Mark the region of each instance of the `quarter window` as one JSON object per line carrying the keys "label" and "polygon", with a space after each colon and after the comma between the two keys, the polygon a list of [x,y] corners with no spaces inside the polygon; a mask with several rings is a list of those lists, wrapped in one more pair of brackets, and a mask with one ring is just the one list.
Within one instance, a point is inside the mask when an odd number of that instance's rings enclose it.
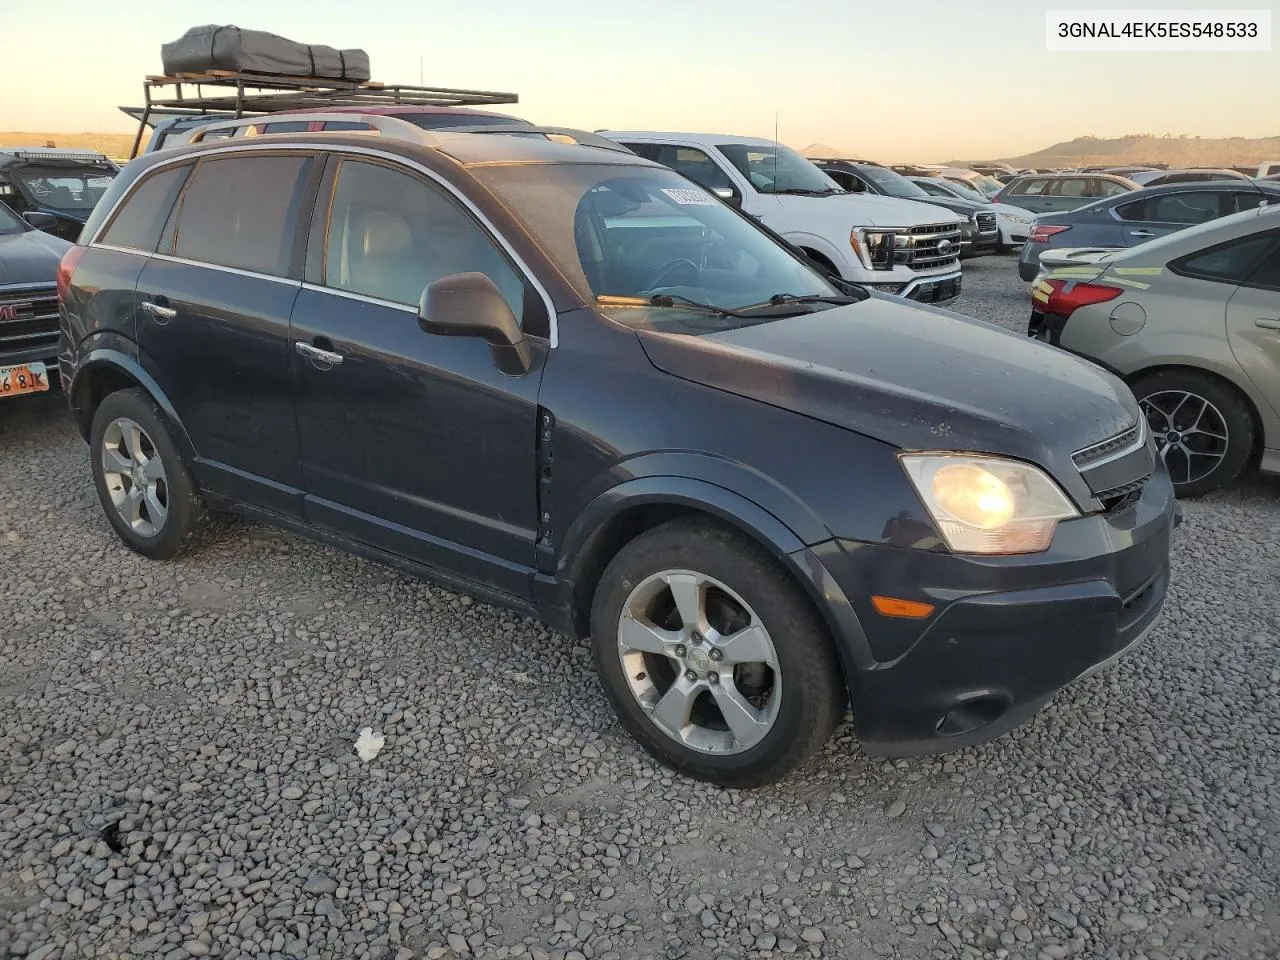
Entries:
{"label": "quarter window", "polygon": [[145,178],[133,191],[114,217],[101,238],[102,243],[148,252],[154,252],[181,186],[191,168],[189,164],[166,169]]}
{"label": "quarter window", "polygon": [[[1277,243],[1266,258],[1255,268],[1246,281],[1249,286],[1256,287],[1261,287],[1273,290],[1280,290],[1280,243]],[[1273,242],[1280,241],[1280,232],[1272,232],[1268,235]]]}
{"label": "quarter window", "polygon": [[284,277],[289,272],[298,208],[311,157],[291,155],[208,159],[199,163],[189,180],[180,203],[174,242],[174,254],[185,259]]}
{"label": "quarter window", "polygon": [[478,224],[450,197],[414,176],[381,165],[357,161],[344,161],[337,174],[329,216],[323,281],[327,286],[400,304],[418,305],[426,287],[436,280],[459,273],[478,272],[487,275],[501,291],[519,321],[523,316],[524,281]]}
{"label": "quarter window", "polygon": [[1273,231],[1233,240],[1183,258],[1170,264],[1174,272],[1203,279],[1234,283],[1241,283],[1257,269],[1262,258],[1275,243],[1279,234]]}

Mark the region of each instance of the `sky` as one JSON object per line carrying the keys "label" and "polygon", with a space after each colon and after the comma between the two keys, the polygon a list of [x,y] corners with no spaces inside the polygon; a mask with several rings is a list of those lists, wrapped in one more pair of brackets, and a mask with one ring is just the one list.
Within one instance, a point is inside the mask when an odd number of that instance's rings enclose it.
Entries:
{"label": "sky", "polygon": [[[49,17],[50,0],[0,0],[0,130],[129,132],[129,122],[116,107],[140,103],[143,76],[161,72],[160,46],[198,23],[231,24],[278,33],[299,41],[366,49],[377,80],[517,92],[520,104],[504,109],[538,123],[582,128],[685,130],[774,137],[797,147],[817,143],[887,162],[1021,155],[1079,135],[1174,134],[1256,137],[1280,135],[1280,53],[1049,53],[1044,50],[1046,9],[1134,9],[1140,2],[1037,0],[735,0],[537,0],[371,0],[337,3],[320,0],[57,0],[57,15]],[[1194,10],[1198,4],[1165,0],[1147,7]],[[1275,9],[1277,0],[1244,0],[1232,6]]]}

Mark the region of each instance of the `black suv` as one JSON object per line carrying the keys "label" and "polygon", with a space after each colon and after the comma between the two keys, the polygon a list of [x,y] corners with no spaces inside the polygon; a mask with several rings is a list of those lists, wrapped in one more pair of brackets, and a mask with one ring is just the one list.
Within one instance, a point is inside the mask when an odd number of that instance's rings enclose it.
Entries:
{"label": "black suv", "polygon": [[230,138],[150,155],[126,166],[63,264],[61,371],[107,519],[130,548],[163,559],[189,545],[207,507],[246,513],[402,566],[591,639],[599,672],[623,725],[660,760],[719,784],[760,785],[792,769],[828,737],[851,699],[858,734],[870,752],[904,755],[979,742],[1021,723],[1061,687],[1113,657],[1148,632],[1164,601],[1175,501],[1129,389],[1098,366],[993,326],[833,281],[690,180],[626,152],[499,133],[431,133],[386,117],[365,117],[380,135],[301,133]]}
{"label": "black suv", "polygon": [[119,171],[119,167],[102,154],[65,149],[3,148],[0,152],[0,199],[20,215],[39,213],[48,217],[40,228],[69,241],[75,241],[93,209]]}

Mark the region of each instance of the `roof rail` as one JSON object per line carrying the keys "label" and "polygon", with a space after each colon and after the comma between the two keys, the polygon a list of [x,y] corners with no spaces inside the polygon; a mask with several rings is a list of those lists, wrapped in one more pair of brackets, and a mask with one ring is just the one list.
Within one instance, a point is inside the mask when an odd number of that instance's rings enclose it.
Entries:
{"label": "roof rail", "polygon": [[[430,147],[438,146],[439,142],[431,133],[409,122],[393,116],[372,114],[325,112],[309,113],[291,113],[277,122],[316,122],[339,121],[346,123],[364,123],[379,135],[401,140],[406,140]],[[213,138],[220,139],[268,136],[272,134],[259,134],[252,129],[273,121],[260,116],[219,121],[200,126],[191,132],[186,143],[193,144],[208,140],[211,134],[230,131],[223,136]],[[362,133],[358,130],[345,130],[344,132]]]}
{"label": "roof rail", "polygon": [[79,150],[72,148],[0,148],[0,153],[17,159],[32,160],[107,161],[108,157],[104,153],[88,150]]}
{"label": "roof rail", "polygon": [[634,151],[615,141],[588,131],[566,127],[541,126],[525,124],[505,124],[499,125],[487,124],[482,126],[461,125],[444,128],[439,132],[448,133],[503,134],[520,136],[541,135],[548,139],[588,146],[634,155]]}

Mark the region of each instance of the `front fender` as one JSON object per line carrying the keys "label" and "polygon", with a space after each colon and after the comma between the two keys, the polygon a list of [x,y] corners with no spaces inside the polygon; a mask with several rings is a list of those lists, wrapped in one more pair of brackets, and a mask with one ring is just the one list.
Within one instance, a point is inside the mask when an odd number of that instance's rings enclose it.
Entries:
{"label": "front fender", "polygon": [[[71,380],[68,396],[82,433],[87,440],[92,418],[84,408],[85,402],[96,394],[90,385],[105,373],[134,381],[148,393],[161,409],[170,425],[172,438],[185,458],[193,459],[196,452],[189,435],[175,408],[156,380],[131,356],[120,348],[119,344],[100,343],[81,356],[80,361]],[[128,343],[125,338],[115,335],[113,339]]]}
{"label": "front fender", "polygon": [[848,277],[850,267],[861,267],[853,257],[851,248],[842,250],[829,240],[816,234],[798,231],[781,234],[786,241],[794,246],[809,249],[821,254],[835,265],[842,276]]}

